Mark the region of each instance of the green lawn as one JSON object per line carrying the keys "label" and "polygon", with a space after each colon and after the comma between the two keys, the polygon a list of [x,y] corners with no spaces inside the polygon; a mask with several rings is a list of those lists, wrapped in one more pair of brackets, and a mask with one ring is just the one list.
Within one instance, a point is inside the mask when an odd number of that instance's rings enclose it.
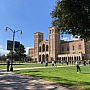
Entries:
{"label": "green lawn", "polygon": [[77,73],[76,71],[76,67],[72,66],[74,67],[57,67],[47,68],[37,69],[29,70],[15,71],[15,73],[27,75],[33,76],[43,79],[55,82],[66,85],[71,85],[76,86],[82,88],[84,88],[86,90],[90,90],[90,66],[82,66],[81,68],[82,72],[81,73]]}

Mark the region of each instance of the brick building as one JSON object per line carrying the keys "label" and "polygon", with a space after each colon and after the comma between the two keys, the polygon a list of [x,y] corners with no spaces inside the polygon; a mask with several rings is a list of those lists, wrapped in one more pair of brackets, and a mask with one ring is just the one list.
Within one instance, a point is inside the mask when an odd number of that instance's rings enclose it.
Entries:
{"label": "brick building", "polygon": [[43,61],[48,60],[50,63],[53,60],[57,60],[61,62],[66,62],[75,63],[76,60],[82,60],[80,61],[86,60],[90,60],[90,41],[87,42],[83,39],[76,40],[72,41],[68,41],[60,40],[60,33],[57,29],[56,27],[50,27],[49,30],[49,36],[48,40],[45,40],[44,42],[43,37],[43,33],[39,32],[34,33],[34,48],[30,48],[28,52],[28,54],[34,61],[41,62],[45,62]]}

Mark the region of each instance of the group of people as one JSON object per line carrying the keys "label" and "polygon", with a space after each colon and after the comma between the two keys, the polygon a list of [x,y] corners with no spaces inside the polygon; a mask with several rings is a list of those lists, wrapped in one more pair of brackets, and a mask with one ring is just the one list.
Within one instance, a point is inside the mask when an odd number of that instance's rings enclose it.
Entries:
{"label": "group of people", "polygon": [[[77,59],[76,64],[76,68],[77,70],[75,71],[80,72],[81,72],[80,63]],[[56,60],[52,60],[52,65],[53,67],[57,66],[57,61]],[[48,66],[48,61],[46,60],[45,62],[45,66]]]}
{"label": "group of people", "polygon": [[[76,62],[77,72],[81,72],[81,69],[79,65],[80,65],[80,62],[77,60]],[[9,69],[10,65],[10,61],[11,60],[7,59],[7,71],[11,71]],[[52,60],[52,66],[54,66],[54,67],[58,65],[56,63],[58,62],[56,60]],[[48,66],[48,60],[45,60],[45,66]]]}
{"label": "group of people", "polygon": [[[77,72],[81,72],[80,63],[77,59],[76,64],[76,66]],[[57,61],[56,60],[52,60],[52,65],[53,67],[57,66]],[[48,60],[45,60],[45,66],[48,66]]]}
{"label": "group of people", "polygon": [[85,65],[83,66],[90,65],[90,60],[86,61],[85,59],[83,63]]}
{"label": "group of people", "polygon": [[[58,65],[56,63],[58,62],[56,60],[52,60],[52,66],[54,66],[54,67]],[[48,60],[45,60],[44,64],[45,62],[45,66],[48,66]]]}

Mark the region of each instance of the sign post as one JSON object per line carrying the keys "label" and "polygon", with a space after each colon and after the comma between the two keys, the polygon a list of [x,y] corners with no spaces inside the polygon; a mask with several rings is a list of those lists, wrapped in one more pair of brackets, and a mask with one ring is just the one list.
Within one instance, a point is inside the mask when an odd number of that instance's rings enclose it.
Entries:
{"label": "sign post", "polygon": [[[17,30],[18,31],[12,30],[11,28],[8,27],[6,27],[6,32],[8,30],[12,31],[13,34],[13,41],[12,42],[13,42],[13,45],[11,45],[12,48],[11,49],[12,49],[12,60],[11,60],[11,68],[10,68],[10,71],[13,71],[12,63],[13,63],[13,52],[14,52],[14,49],[15,47],[14,46],[15,46],[15,41],[14,42],[15,34],[15,33],[20,31],[22,35],[22,31],[21,30]],[[11,44],[11,42],[9,42],[8,46],[9,46],[9,44]],[[13,47],[12,46],[13,46]],[[10,49],[10,48],[9,49]]]}

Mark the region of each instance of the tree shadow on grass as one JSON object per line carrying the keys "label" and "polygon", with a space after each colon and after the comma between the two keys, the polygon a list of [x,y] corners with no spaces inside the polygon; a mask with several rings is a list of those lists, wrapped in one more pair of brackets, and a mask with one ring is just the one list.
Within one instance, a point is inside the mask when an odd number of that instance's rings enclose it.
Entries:
{"label": "tree shadow on grass", "polygon": [[[56,84],[60,85],[61,86],[65,87],[71,90],[79,90],[79,88],[76,86],[81,86],[88,85],[89,87],[90,83],[90,82],[83,82],[71,80],[66,79],[58,76],[54,77],[48,76],[43,76],[39,74],[37,74],[32,76],[42,79],[46,79],[46,81],[48,77],[48,80],[58,82]],[[90,88],[86,88],[83,90],[90,90]],[[80,89],[80,90],[81,90],[82,89]]]}
{"label": "tree shadow on grass", "polygon": [[27,71],[30,72],[42,72],[40,71],[35,70],[33,71]]}

